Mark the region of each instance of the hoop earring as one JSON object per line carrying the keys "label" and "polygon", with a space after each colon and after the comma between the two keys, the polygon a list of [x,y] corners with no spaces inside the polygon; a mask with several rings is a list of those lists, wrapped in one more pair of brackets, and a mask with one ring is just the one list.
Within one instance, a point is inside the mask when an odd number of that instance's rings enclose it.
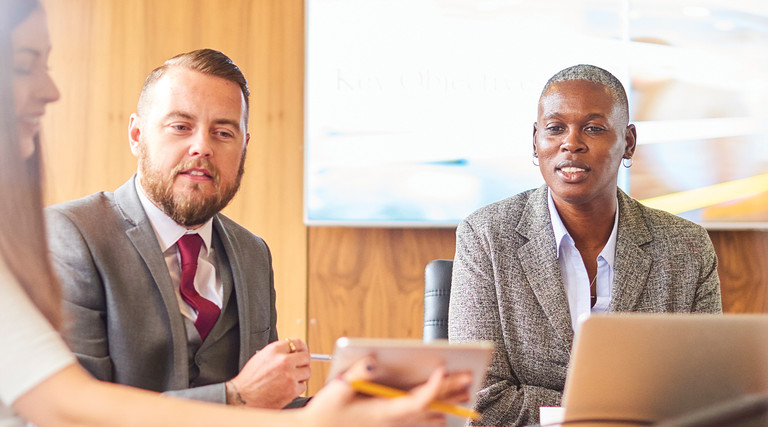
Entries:
{"label": "hoop earring", "polygon": [[537,167],[539,166],[538,157],[534,155],[532,158],[532,164]]}
{"label": "hoop earring", "polygon": [[633,164],[633,160],[630,156],[630,158],[622,158],[622,163],[625,168],[631,168]]}

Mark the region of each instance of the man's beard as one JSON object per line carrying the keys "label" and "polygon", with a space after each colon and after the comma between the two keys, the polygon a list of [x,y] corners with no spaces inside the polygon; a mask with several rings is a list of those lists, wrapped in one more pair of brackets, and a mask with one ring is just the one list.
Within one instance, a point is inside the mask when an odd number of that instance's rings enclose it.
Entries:
{"label": "man's beard", "polygon": [[[245,148],[241,158],[238,172],[234,183],[228,187],[221,188],[221,178],[217,169],[206,159],[193,160],[179,164],[170,172],[169,176],[163,176],[159,170],[155,169],[147,153],[145,147],[142,143],[140,156],[141,184],[149,199],[167,215],[177,223],[187,228],[202,225],[227,206],[237,192],[244,172]],[[212,184],[216,190],[215,194],[204,197],[196,192],[200,190],[201,185],[196,183],[187,184],[187,190],[192,190],[192,194],[173,194],[173,187],[175,179],[180,172],[195,167],[206,168],[212,176]]]}

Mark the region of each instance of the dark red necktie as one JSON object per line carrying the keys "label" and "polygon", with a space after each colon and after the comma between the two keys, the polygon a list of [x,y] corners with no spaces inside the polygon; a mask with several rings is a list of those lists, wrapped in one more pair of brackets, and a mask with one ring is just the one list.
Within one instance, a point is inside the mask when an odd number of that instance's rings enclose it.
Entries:
{"label": "dark red necktie", "polygon": [[194,278],[197,268],[199,254],[203,241],[199,234],[184,234],[177,242],[181,260],[181,269],[180,292],[184,301],[192,307],[197,313],[197,319],[194,324],[203,340],[204,340],[219,317],[220,311],[219,307],[209,300],[201,296],[194,287]]}

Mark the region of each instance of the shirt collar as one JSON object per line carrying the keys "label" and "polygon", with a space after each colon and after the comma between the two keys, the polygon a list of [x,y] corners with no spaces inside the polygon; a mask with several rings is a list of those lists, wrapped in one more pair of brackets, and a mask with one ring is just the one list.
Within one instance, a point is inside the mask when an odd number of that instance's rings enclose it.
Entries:
{"label": "shirt collar", "polygon": [[[569,234],[560,217],[553,200],[550,189],[548,187],[548,206],[556,243],[557,256],[560,258],[560,248],[563,241],[567,239],[570,244],[574,245],[573,239]],[[614,222],[611,234],[608,241],[599,255],[603,257],[609,265],[613,268],[615,259],[615,253],[617,238],[617,234],[619,211],[617,202],[617,208],[614,218]]]}
{"label": "shirt collar", "polygon": [[548,207],[555,238],[556,244],[556,248],[559,259],[560,255],[560,249],[563,239],[568,238],[572,243],[573,241],[564,225],[554,204],[550,189],[548,187]]}
{"label": "shirt collar", "polygon": [[198,228],[191,230],[177,223],[167,215],[153,203],[148,198],[137,176],[135,180],[136,188],[140,201],[145,211],[154,230],[162,251],[164,252],[175,244],[179,238],[188,233],[191,234],[197,233],[202,237],[206,251],[210,248],[212,233],[212,218]]}

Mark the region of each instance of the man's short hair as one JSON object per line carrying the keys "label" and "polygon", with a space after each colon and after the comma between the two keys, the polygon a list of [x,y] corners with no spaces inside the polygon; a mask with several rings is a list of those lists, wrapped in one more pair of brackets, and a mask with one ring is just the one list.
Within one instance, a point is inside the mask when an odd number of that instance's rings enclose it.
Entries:
{"label": "man's short hair", "polygon": [[626,115],[627,119],[629,118],[629,110],[627,94],[621,82],[612,74],[608,71],[597,66],[586,64],[579,64],[563,69],[552,76],[545,85],[541,93],[541,97],[547,92],[552,85],[560,82],[578,80],[584,80],[606,87],[615,101]]}
{"label": "man's short hair", "polygon": [[151,72],[146,79],[139,98],[137,109],[140,116],[146,104],[149,91],[162,76],[171,68],[178,67],[196,71],[205,74],[219,77],[237,84],[240,88],[244,98],[246,107],[245,112],[245,124],[247,129],[249,106],[249,97],[250,93],[246,79],[239,68],[231,59],[221,52],[213,49],[200,49],[177,55],[169,59],[162,65]]}

